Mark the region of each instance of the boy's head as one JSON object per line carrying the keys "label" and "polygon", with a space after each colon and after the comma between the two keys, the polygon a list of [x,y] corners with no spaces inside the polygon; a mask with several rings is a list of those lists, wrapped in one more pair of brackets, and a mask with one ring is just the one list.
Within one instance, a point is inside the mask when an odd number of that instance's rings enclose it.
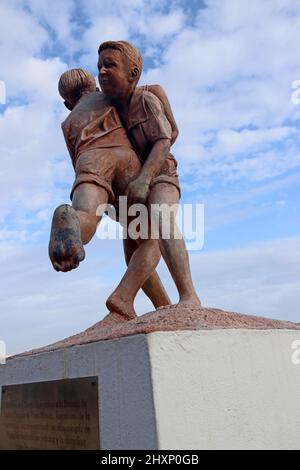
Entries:
{"label": "boy's head", "polygon": [[113,98],[126,95],[132,91],[136,86],[142,71],[142,60],[139,52],[137,48],[131,44],[125,41],[106,41],[99,46],[98,53],[99,57],[98,59],[99,81],[102,91]]}
{"label": "boy's head", "polygon": [[66,106],[71,111],[83,94],[94,92],[97,90],[96,83],[95,79],[92,74],[85,70],[80,68],[71,69],[63,73],[59,79],[58,88],[60,94],[63,99]]}

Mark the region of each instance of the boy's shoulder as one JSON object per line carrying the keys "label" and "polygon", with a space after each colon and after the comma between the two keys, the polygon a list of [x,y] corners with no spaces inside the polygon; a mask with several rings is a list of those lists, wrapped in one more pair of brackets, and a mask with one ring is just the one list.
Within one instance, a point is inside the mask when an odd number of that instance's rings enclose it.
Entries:
{"label": "boy's shoulder", "polygon": [[145,86],[138,87],[134,92],[133,97],[133,101],[137,103],[138,104],[152,104],[162,108],[162,104],[160,99],[159,98],[156,94],[156,92],[161,91],[163,92],[163,89],[158,85],[143,85]]}
{"label": "boy's shoulder", "polygon": [[150,85],[143,85],[139,88],[141,88],[145,91],[151,92],[153,94],[158,98],[161,99],[160,97],[162,96],[166,96],[166,94],[162,86],[158,84],[152,84]]}
{"label": "boy's shoulder", "polygon": [[153,92],[149,90],[149,86],[145,86],[139,87],[134,91],[130,104],[128,120],[128,129],[138,124],[148,121],[151,115],[159,115],[163,110],[163,106],[161,102]]}
{"label": "boy's shoulder", "polygon": [[69,124],[76,118],[76,122],[80,116],[84,113],[91,112],[99,112],[104,111],[111,105],[109,100],[101,91],[96,91],[82,96],[72,110],[61,124],[62,128],[66,127]]}
{"label": "boy's shoulder", "polygon": [[82,96],[77,103],[71,112],[71,113],[75,114],[77,112],[84,110],[89,110],[89,109],[93,110],[96,108],[101,107],[99,108],[105,107],[110,105],[109,99],[101,92],[100,91],[96,91]]}

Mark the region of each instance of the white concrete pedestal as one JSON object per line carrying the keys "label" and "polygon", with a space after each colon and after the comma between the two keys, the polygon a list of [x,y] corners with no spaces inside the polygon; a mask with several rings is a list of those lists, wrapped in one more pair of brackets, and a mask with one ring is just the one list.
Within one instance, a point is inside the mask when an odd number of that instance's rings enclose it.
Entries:
{"label": "white concrete pedestal", "polygon": [[10,359],[6,365],[0,365],[0,386],[94,376],[98,377],[100,442],[98,448],[105,449],[294,449],[300,449],[300,366],[292,362],[292,343],[300,338],[300,330],[276,329],[261,330],[253,329],[202,329],[195,331],[175,331],[133,335],[116,339],[106,340]]}

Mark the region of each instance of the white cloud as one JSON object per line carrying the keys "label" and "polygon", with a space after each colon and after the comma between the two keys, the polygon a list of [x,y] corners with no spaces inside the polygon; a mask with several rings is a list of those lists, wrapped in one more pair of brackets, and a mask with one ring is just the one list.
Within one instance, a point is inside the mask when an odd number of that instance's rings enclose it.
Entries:
{"label": "white cloud", "polygon": [[299,304],[300,298],[299,264],[300,260],[300,238],[292,238],[259,243],[239,249],[191,255],[191,259],[194,277],[205,305],[213,306],[233,311],[295,321],[300,322]]}
{"label": "white cloud", "polygon": [[45,0],[41,1],[33,0],[23,0],[23,4],[29,9],[33,16],[38,19],[38,21],[49,26],[56,36],[56,40],[63,42],[64,41],[69,43],[73,40],[71,35],[73,15],[76,5],[74,0],[65,0],[61,1]]}
{"label": "white cloud", "polygon": [[[168,92],[179,124],[180,134],[178,145],[175,150],[185,173],[193,172],[198,159],[199,174],[212,177],[220,171],[230,179],[243,179],[262,180],[267,177],[278,176],[300,165],[297,153],[288,148],[288,156],[284,156],[285,164],[280,163],[281,155],[286,153],[288,139],[297,136],[300,108],[291,104],[291,84],[300,74],[300,66],[295,57],[295,48],[299,38],[300,13],[295,2],[270,2],[252,1],[248,11],[241,2],[233,0],[223,2],[216,0],[206,2],[207,7],[200,10],[196,24],[180,32],[164,50],[162,58],[163,64],[146,72],[143,77],[144,82],[162,84]],[[228,154],[237,164],[224,164],[224,155]],[[274,149],[279,141],[286,142],[286,146],[278,151]],[[258,156],[256,161],[248,159],[255,150]],[[293,129],[285,126],[285,121],[291,121]],[[242,156],[238,153],[247,152],[251,154]],[[259,172],[255,178],[256,167]]]}
{"label": "white cloud", "polygon": [[[47,33],[41,25],[27,12],[19,7],[19,5],[15,2],[1,2],[0,6],[1,30],[1,58],[5,64],[7,58],[10,64],[13,60],[17,60],[22,56],[37,53],[46,42],[48,37]],[[6,71],[5,70],[1,70],[2,73]]]}
{"label": "white cloud", "polygon": [[101,42],[108,40],[131,40],[132,37],[141,36],[141,41],[144,47],[145,56],[152,56],[157,53],[162,45],[162,42],[168,40],[179,32],[183,28],[186,18],[185,14],[181,9],[177,9],[168,13],[158,12],[157,2],[132,2],[132,5],[127,2],[113,2],[109,4],[89,2],[83,5],[85,12],[91,23],[83,35],[78,46],[85,51],[81,59],[87,66],[95,68],[97,60],[97,50]]}
{"label": "white cloud", "polygon": [[147,16],[145,15],[140,17],[135,26],[138,32],[146,37],[150,44],[160,42],[165,39],[178,33],[183,28],[186,18],[182,10],[178,9],[164,14],[154,14]]}
{"label": "white cloud", "polygon": [[59,125],[59,113],[51,106],[41,106],[41,101],[37,104],[12,108],[8,108],[3,116],[0,116],[0,134],[2,161],[0,176],[1,191],[0,216],[14,209],[14,205],[18,204],[20,208],[32,210],[38,209],[42,210],[47,208],[58,199],[59,194],[56,194],[55,183],[69,179],[71,183],[72,174],[71,165],[65,149],[63,139]]}
{"label": "white cloud", "polygon": [[16,65],[22,70],[22,76],[18,78],[18,94],[24,93],[22,94],[31,102],[36,102],[38,101],[41,107],[52,106],[56,102],[61,101],[58,95],[57,84],[60,76],[67,68],[66,64],[62,62],[59,58],[49,59],[41,59],[30,57]]}
{"label": "white cloud", "polygon": [[216,143],[215,153],[229,154],[239,153],[252,150],[258,148],[261,144],[265,145],[270,143],[274,144],[283,140],[289,137],[293,137],[298,133],[298,129],[285,127],[276,128],[267,129],[251,130],[245,129],[241,131],[236,131],[232,129],[224,129],[219,132],[217,136],[217,145]]}
{"label": "white cloud", "polygon": [[63,192],[55,187],[57,183],[70,179],[70,168],[60,128],[60,123],[66,114],[57,92],[57,84],[59,76],[67,67],[59,57],[41,59],[37,56],[44,46],[51,43],[51,39],[47,31],[29,11],[19,8],[25,2],[14,2],[0,5],[1,19],[1,32],[0,53],[5,65],[0,71],[7,87],[7,101],[9,105],[0,117],[1,166],[0,175],[1,194],[0,207],[0,220],[4,221],[4,216],[9,216],[2,232],[2,236],[11,232],[13,239],[18,238],[21,242],[27,239],[34,240],[38,232],[32,233],[32,227],[22,227],[21,219],[29,220],[29,212],[46,210],[57,200],[63,196]]}
{"label": "white cloud", "polygon": [[97,64],[97,53],[99,45],[103,42],[109,40],[118,40],[122,39],[124,40],[128,39],[129,33],[128,26],[123,19],[109,15],[92,17],[92,25],[87,29],[83,35],[80,46],[87,52],[81,57],[82,63],[91,68],[95,69]]}
{"label": "white cloud", "polygon": [[[289,215],[291,200],[282,207],[276,203],[279,195],[287,197],[289,189],[299,187],[300,179],[300,172],[286,176],[277,180],[268,182],[263,185],[254,185],[252,182],[241,189],[237,188],[233,185],[226,185],[222,192],[222,198],[218,192],[213,194],[209,190],[207,195],[201,197],[196,200],[205,204],[205,215],[206,239],[210,240],[210,231],[218,228],[220,241],[222,238],[222,226],[232,223],[243,223],[248,219],[252,219],[263,214],[265,217],[269,217],[271,222],[278,213],[276,209],[282,210],[279,214],[282,220],[281,224],[284,225],[286,216]],[[251,234],[256,233],[259,240],[260,226],[254,223]],[[188,199],[189,202],[194,201],[197,193],[195,188]],[[293,205],[297,211],[298,200],[293,200]],[[274,228],[274,236],[276,236],[276,231]],[[190,189],[187,185],[186,192]],[[234,236],[234,228],[232,233]]]}

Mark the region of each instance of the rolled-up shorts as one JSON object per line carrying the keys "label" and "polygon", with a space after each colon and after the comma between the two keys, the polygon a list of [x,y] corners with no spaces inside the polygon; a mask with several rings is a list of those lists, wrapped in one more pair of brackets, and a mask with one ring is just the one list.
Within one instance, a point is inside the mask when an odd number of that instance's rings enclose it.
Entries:
{"label": "rolled-up shorts", "polygon": [[107,191],[109,197],[108,202],[114,204],[117,197],[124,194],[127,187],[130,182],[136,179],[141,169],[141,164],[139,159],[136,154],[132,149],[123,147],[106,148],[92,149],[80,154],[76,162],[75,171],[75,180],[70,195],[71,201],[75,190],[81,183],[93,183],[103,188]]}
{"label": "rolled-up shorts", "polygon": [[[129,183],[137,178],[141,170],[141,163],[137,155],[132,149],[124,147],[113,147],[109,148],[92,149],[79,155],[76,162],[75,169],[75,180],[71,189],[70,198],[72,200],[75,189],[82,183],[93,183],[105,189],[108,194],[108,202],[115,205],[119,196],[124,195],[126,189]],[[159,175],[154,178],[150,184],[150,188],[159,183],[168,183],[174,185],[178,190],[180,196],[181,192],[177,171],[177,163],[174,157],[170,154],[165,161]]]}
{"label": "rolled-up shorts", "polygon": [[171,184],[177,188],[179,193],[179,198],[181,195],[181,191],[178,174],[177,173],[177,165],[178,165],[176,160],[172,154],[169,154],[164,163],[162,167],[159,175],[154,178],[153,179],[150,185],[150,188],[159,183],[167,183]]}

